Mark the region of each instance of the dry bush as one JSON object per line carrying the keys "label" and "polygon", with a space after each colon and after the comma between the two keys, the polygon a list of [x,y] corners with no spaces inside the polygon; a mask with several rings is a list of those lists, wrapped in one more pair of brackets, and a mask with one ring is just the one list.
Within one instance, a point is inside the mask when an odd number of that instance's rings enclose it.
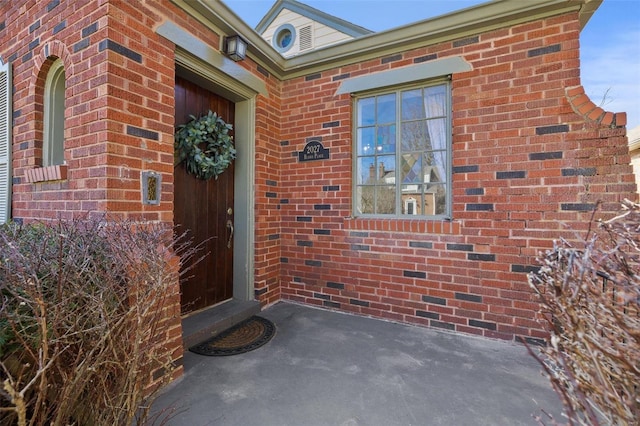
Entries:
{"label": "dry bush", "polygon": [[560,240],[542,260],[543,264],[539,272],[529,276],[529,281],[540,300],[542,317],[546,320],[550,333],[550,342],[536,358],[540,361],[555,390],[562,400],[569,425],[640,425],[640,205],[626,201],[622,213],[610,220],[594,223],[593,230],[579,244]]}
{"label": "dry bush", "polygon": [[[138,223],[101,219],[61,221],[54,224],[6,225],[0,228],[0,292],[2,299],[0,310],[0,423],[24,425],[119,425],[144,424],[148,419],[148,409],[155,393],[148,388],[152,374],[160,371],[160,382],[170,379],[173,368],[171,356],[161,348],[158,328],[166,325],[168,299],[176,294],[168,292],[178,281],[177,253],[187,258],[194,253],[187,242],[165,226],[153,223]],[[174,311],[168,315],[180,315]]]}

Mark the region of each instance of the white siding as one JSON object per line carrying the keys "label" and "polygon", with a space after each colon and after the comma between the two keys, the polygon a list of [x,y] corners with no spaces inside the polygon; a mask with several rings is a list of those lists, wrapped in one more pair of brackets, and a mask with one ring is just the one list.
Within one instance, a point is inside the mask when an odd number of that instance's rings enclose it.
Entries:
{"label": "white siding", "polygon": [[318,24],[316,24],[315,33],[315,44],[316,48],[323,47],[339,43],[345,41],[353,39],[353,37],[326,26]]}
{"label": "white siding", "polygon": [[636,184],[636,190],[640,195],[640,125],[628,130],[627,134],[631,159],[631,163],[634,172]]}
{"label": "white siding", "polygon": [[631,165],[632,165],[635,177],[636,186],[636,190],[639,194],[640,192],[640,150],[637,150],[631,153]]}
{"label": "white siding", "polygon": [[[289,57],[308,51],[324,47],[353,39],[353,37],[328,26],[312,20],[297,13],[284,9],[278,15],[265,30],[261,36],[270,43],[273,39],[275,31],[282,25],[289,24],[295,28],[296,32],[296,37],[294,41],[294,45],[287,51],[282,56]],[[308,26],[311,29],[312,41],[310,49],[304,43],[301,50],[300,41],[300,31]]]}
{"label": "white siding", "polygon": [[11,108],[11,66],[9,63],[5,64],[0,59],[0,224],[7,222],[10,216],[11,202],[11,159],[11,117],[12,113]]}

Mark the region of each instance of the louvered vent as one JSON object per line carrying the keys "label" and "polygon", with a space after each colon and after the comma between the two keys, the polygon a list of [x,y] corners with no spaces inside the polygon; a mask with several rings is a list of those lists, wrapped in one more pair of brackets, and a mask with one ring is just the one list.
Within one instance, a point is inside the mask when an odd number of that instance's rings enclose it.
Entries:
{"label": "louvered vent", "polygon": [[300,36],[300,51],[312,49],[313,47],[312,27],[311,25],[300,28],[299,32]]}
{"label": "louvered vent", "polygon": [[4,64],[0,59],[0,224],[4,223],[9,219],[10,207],[11,184],[10,169],[11,165],[10,160],[11,139],[10,114],[11,89],[10,80],[10,64]]}

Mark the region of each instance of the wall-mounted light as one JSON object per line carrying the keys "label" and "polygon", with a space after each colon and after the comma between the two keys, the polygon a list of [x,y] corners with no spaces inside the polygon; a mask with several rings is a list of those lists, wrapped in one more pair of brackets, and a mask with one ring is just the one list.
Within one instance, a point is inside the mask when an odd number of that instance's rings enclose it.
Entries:
{"label": "wall-mounted light", "polygon": [[248,43],[242,38],[238,35],[234,35],[225,38],[224,43],[224,50],[225,54],[235,61],[239,61],[244,60],[246,56],[246,52]]}

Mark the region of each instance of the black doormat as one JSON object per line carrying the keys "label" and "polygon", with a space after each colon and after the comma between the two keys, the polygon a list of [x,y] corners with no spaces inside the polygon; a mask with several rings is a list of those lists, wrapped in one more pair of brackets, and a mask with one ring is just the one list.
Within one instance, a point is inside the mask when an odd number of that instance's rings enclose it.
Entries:
{"label": "black doormat", "polygon": [[258,316],[254,316],[224,331],[218,335],[204,342],[189,348],[190,351],[200,355],[213,356],[226,356],[239,354],[251,351],[256,349],[267,343],[275,335],[275,325],[270,321],[264,318]]}

